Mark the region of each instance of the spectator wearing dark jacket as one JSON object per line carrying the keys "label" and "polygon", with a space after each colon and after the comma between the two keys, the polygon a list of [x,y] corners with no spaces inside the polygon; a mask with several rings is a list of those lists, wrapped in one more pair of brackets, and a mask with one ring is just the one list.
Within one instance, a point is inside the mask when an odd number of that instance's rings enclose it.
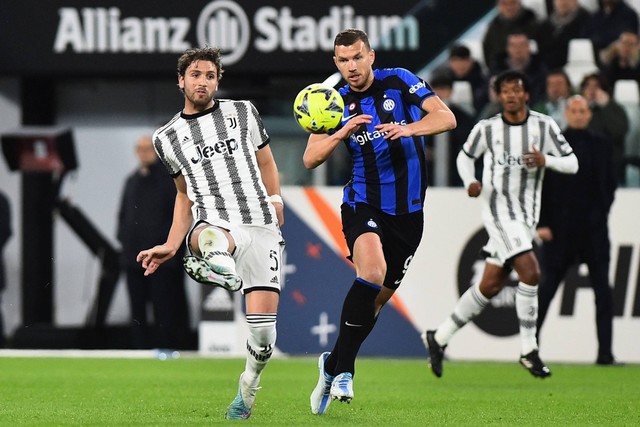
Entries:
{"label": "spectator wearing dark jacket", "polygon": [[535,37],[537,30],[537,18],[534,12],[530,9],[523,6],[520,0],[497,0],[496,5],[499,14],[490,22],[483,38],[483,52],[486,65],[491,69],[500,58],[504,57],[508,35],[517,32],[523,33],[530,37]]}
{"label": "spectator wearing dark jacket", "polygon": [[563,67],[567,64],[568,50],[568,46],[571,39],[581,37],[590,18],[590,14],[587,9],[581,6],[577,0],[553,0],[553,9],[546,20],[541,22],[537,37],[538,46],[544,62],[549,69],[553,69]]}
{"label": "spectator wearing dark jacket", "polygon": [[541,280],[539,286],[538,331],[540,331],[552,299],[570,267],[580,263],[587,263],[590,282],[595,294],[597,335],[599,346],[596,363],[602,365],[616,364],[612,351],[613,307],[613,293],[609,282],[610,248],[608,218],[616,187],[613,169],[611,141],[603,135],[588,128],[591,112],[585,99],[580,96],[573,96],[568,101],[566,115],[568,127],[563,133],[579,161],[579,169],[576,175],[565,175],[547,171],[543,185],[541,211],[537,233],[543,242],[540,249]]}

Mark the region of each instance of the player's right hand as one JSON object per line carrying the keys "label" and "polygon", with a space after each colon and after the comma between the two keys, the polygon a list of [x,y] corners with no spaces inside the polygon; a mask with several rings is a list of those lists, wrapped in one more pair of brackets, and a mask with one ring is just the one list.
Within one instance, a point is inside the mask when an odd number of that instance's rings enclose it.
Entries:
{"label": "player's right hand", "polygon": [[478,197],[480,194],[482,189],[482,185],[479,181],[475,181],[469,185],[467,189],[467,190],[469,197]]}
{"label": "player's right hand", "polygon": [[136,262],[141,262],[142,266],[145,270],[144,275],[149,276],[155,272],[161,264],[173,257],[174,253],[167,245],[158,245],[150,249],[141,251],[136,258]]}
{"label": "player's right hand", "polygon": [[342,135],[339,136],[341,140],[345,140],[357,131],[362,125],[371,123],[373,116],[366,114],[360,114],[354,116],[344,123],[339,132],[344,132],[344,136]]}

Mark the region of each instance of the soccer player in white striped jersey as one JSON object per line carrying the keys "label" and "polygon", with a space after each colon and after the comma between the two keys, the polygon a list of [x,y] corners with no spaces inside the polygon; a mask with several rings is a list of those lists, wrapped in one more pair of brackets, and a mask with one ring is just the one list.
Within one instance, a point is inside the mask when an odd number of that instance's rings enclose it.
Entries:
{"label": "soccer player in white striped jersey", "polygon": [[153,274],[162,263],[173,257],[185,238],[189,255],[184,258],[184,268],[193,279],[206,284],[221,286],[231,291],[243,290],[245,299],[248,330],[246,367],[240,377],[237,395],[227,409],[225,418],[246,419],[251,415],[261,374],[272,354],[276,338],[276,321],[281,279],[281,253],[285,245],[279,228],[283,223],[283,208],[277,167],[269,147],[269,138],[258,112],[250,102],[214,98],[223,72],[219,49],[207,47],[187,50],[178,60],[178,85],[184,96],[184,109],[153,134],[154,148],[175,182],[177,190],[172,226],[165,243],[139,253],[137,259],[145,270],[145,275]]}
{"label": "soccer player in white striped jersey", "polygon": [[[542,183],[545,167],[563,173],[575,174],[578,169],[578,160],[552,117],[528,110],[529,84],[526,75],[517,71],[509,70],[497,75],[494,85],[504,112],[491,118],[481,121],[474,127],[457,158],[458,170],[470,197],[482,196],[484,202],[482,217],[489,239],[483,250],[486,256],[486,263],[481,281],[470,288],[460,297],[452,313],[434,330],[428,330],[421,336],[430,354],[430,367],[437,377],[442,376],[442,363],[445,348],[454,334],[482,311],[503,288],[511,270],[515,270],[519,278],[515,300],[521,340],[520,363],[536,377],[545,378],[552,373],[539,357],[536,335],[537,310],[538,306],[537,292],[540,270],[533,246],[540,209]],[[482,183],[475,179],[475,160],[483,156],[484,165]]]}

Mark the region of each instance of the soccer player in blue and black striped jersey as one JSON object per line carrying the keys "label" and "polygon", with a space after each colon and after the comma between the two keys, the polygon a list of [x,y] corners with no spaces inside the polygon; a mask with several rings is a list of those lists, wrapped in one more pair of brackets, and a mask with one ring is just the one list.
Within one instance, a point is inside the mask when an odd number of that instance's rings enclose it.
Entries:
{"label": "soccer player in blue and black striped jersey", "polygon": [[342,211],[343,230],[356,271],[356,277],[344,301],[338,338],[332,351],[323,353],[319,359],[319,381],[310,398],[312,414],[324,414],[332,399],[349,402],[353,399],[353,380],[355,360],[360,347],[373,328],[380,310],[399,286],[419,244],[423,233],[423,212],[427,182],[424,136],[440,133],[456,127],[455,116],[423,80],[403,68],[373,69],[375,54],[364,31],[350,28],[339,33],[334,40],[334,62],[347,84],[339,90],[345,104],[342,125],[332,133],[310,135],[303,159],[305,166],[311,169],[324,163],[342,141],[346,144],[353,162],[351,178],[344,188]]}

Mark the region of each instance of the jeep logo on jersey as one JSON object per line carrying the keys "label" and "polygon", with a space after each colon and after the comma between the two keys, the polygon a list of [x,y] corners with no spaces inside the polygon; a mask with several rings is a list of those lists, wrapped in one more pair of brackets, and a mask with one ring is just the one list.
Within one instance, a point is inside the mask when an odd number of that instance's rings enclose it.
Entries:
{"label": "jeep logo on jersey", "polygon": [[[481,314],[472,320],[479,328],[491,335],[502,337],[511,336],[519,333],[518,321],[515,309],[515,294],[517,287],[517,277],[513,272],[506,285],[500,293],[493,298]],[[482,248],[488,240],[488,236],[485,230],[481,229],[473,235],[462,251],[458,267],[458,290],[460,296],[471,286],[479,282],[483,273],[485,262],[479,255]]]}
{"label": "jeep logo on jersey", "polygon": [[203,158],[208,159],[212,158],[215,154],[222,154],[226,153],[231,154],[238,149],[238,142],[232,138],[224,141],[219,141],[212,145],[204,146],[196,146],[196,156],[191,158],[191,162],[195,164],[200,162]]}
{"label": "jeep logo on jersey", "polygon": [[523,165],[524,163],[521,155],[517,157],[512,155],[506,152],[503,152],[502,156],[496,159],[496,163],[502,166],[507,166]]}

